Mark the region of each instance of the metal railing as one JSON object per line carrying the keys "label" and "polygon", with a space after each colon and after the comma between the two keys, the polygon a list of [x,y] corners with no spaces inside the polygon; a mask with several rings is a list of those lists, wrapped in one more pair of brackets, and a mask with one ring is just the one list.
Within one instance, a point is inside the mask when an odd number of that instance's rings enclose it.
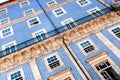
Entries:
{"label": "metal railing", "polygon": [[[52,31],[45,33],[45,35],[49,36],[45,38],[47,39],[48,38],[56,35],[66,31],[67,30],[68,30],[82,24],[96,18],[96,17],[91,16],[93,15],[89,15],[87,16],[86,16],[73,22],[74,23],[71,23],[75,25],[72,27],[67,28],[66,26],[62,26]],[[9,52],[9,54],[6,54],[6,50],[0,51],[0,58],[15,52],[27,47],[37,43],[41,41],[36,41],[36,38],[32,38],[32,39],[26,41],[19,44],[13,47],[15,47],[15,50]],[[103,14],[103,15],[108,13],[114,10],[111,8],[106,8],[102,10],[101,10]],[[100,16],[102,16],[101,14]],[[99,17],[99,16],[98,15],[98,17]],[[56,33],[56,31],[57,31],[57,32]]]}

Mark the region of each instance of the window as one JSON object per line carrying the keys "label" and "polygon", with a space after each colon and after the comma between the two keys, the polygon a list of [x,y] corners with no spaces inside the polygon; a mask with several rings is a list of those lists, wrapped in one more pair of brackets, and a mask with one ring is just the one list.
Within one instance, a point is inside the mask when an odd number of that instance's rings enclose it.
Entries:
{"label": "window", "polygon": [[94,8],[89,10],[88,9],[88,13],[92,15],[94,17],[98,17],[104,14],[102,13],[104,12],[100,11],[101,10],[97,7]]}
{"label": "window", "polygon": [[22,68],[21,68],[17,70],[15,70],[13,71],[8,73],[8,80],[25,80],[25,78],[24,73]]}
{"label": "window", "polygon": [[11,75],[11,80],[23,80],[22,75],[21,77],[21,73],[22,72],[18,71],[12,74]]}
{"label": "window", "polygon": [[[93,42],[91,39],[86,39],[80,42],[78,42],[78,47],[79,45],[80,50],[82,50],[82,51],[86,56],[87,55],[94,52],[98,50],[98,48]],[[86,54],[86,53],[87,53],[88,54]]]}
{"label": "window", "polygon": [[55,54],[54,56],[52,56],[49,58],[47,58],[48,64],[49,62],[49,67],[52,69],[58,66],[60,66],[59,60],[57,58]]}
{"label": "window", "polygon": [[35,12],[34,11],[33,9],[29,9],[25,11],[24,12],[24,16],[26,16]]}
{"label": "window", "polygon": [[46,39],[47,35],[46,37],[46,30],[44,29],[42,29],[33,33],[32,34],[34,38],[36,38],[37,41],[41,41],[45,39]]}
{"label": "window", "polygon": [[95,47],[88,41],[86,41],[80,44],[86,53],[88,53],[96,49],[95,48]]}
{"label": "window", "polygon": [[20,6],[21,8],[26,7],[30,5],[30,2],[27,0],[20,2]]}
{"label": "window", "polygon": [[0,15],[6,14],[7,12],[7,8],[1,8],[0,11]]}
{"label": "window", "polygon": [[116,39],[120,40],[120,26],[119,28],[120,25],[119,24],[115,26],[109,28],[108,30]]}
{"label": "window", "polygon": [[69,18],[64,20],[60,23],[64,26],[65,26],[66,29],[71,29],[69,28],[75,27],[76,24],[72,18]]}
{"label": "window", "polygon": [[118,27],[112,30],[112,31],[119,39],[120,37],[120,28]]}
{"label": "window", "polygon": [[119,80],[120,79],[120,75],[114,70],[111,64],[107,61],[106,61],[102,63],[100,63],[100,64],[96,66],[96,68],[104,78],[106,80]]}
{"label": "window", "polygon": [[57,17],[59,17],[67,13],[61,6],[60,8],[59,8],[52,10],[53,14]]}
{"label": "window", "polygon": [[1,25],[5,24],[9,22],[9,18],[5,18],[0,20],[0,25]]}
{"label": "window", "polygon": [[48,6],[52,6],[58,3],[54,0],[52,0],[46,3]]}
{"label": "window", "polygon": [[77,0],[76,2],[82,7],[87,5],[91,3],[90,0]]}
{"label": "window", "polygon": [[1,30],[0,31],[1,38],[3,38],[13,35],[13,31],[12,27],[8,27],[6,28],[5,28]]}
{"label": "window", "polygon": [[102,80],[119,80],[120,78],[120,67],[114,63],[114,62],[107,54],[109,53],[105,52],[101,52],[103,53],[100,53],[92,57],[85,61],[88,62],[93,68],[95,72],[96,70],[96,72],[101,79]]}
{"label": "window", "polygon": [[72,76],[71,69],[69,68],[66,69],[54,75],[49,77],[48,80],[75,80],[73,74]]}
{"label": "window", "polygon": [[28,20],[27,21],[28,25],[30,28],[37,25],[41,23],[38,17],[34,17]]}
{"label": "window", "polygon": [[6,44],[2,45],[2,50],[4,50],[6,51],[2,54],[6,54],[4,55],[12,53],[16,51],[16,46],[15,48],[16,42],[17,41],[13,41],[11,42],[10,42]]}
{"label": "window", "polygon": [[45,58],[45,62],[47,66],[49,72],[50,72],[59,68],[63,66],[64,65],[61,59],[58,54],[59,53],[55,53],[51,55],[50,55]]}

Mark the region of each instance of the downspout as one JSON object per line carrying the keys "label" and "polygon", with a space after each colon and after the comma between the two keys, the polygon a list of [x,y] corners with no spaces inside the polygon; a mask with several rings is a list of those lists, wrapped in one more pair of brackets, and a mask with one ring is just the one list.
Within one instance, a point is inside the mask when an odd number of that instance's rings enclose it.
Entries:
{"label": "downspout", "polygon": [[58,35],[59,31],[58,30],[51,19],[50,18],[44,9],[41,5],[38,0],[36,0],[36,1],[41,9],[42,9],[48,19],[55,29],[55,30]]}
{"label": "downspout", "polygon": [[66,48],[76,63],[86,78],[87,80],[91,80],[89,78],[84,71],[79,64],[77,60],[74,56],[65,42],[65,39],[63,37],[63,43]]}

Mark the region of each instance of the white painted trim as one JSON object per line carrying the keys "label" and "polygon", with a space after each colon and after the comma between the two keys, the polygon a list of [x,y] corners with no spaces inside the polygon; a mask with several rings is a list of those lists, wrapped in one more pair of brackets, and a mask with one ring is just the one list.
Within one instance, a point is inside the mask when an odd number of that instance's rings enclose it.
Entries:
{"label": "white painted trim", "polygon": [[90,12],[95,10],[96,12],[96,10],[100,11],[100,8],[96,7],[92,8],[86,11],[90,14],[92,13]]}
{"label": "white painted trim", "polygon": [[24,70],[23,72],[22,66],[21,68],[14,70],[11,71],[7,73],[7,76],[8,80],[11,80],[11,76],[10,75],[15,73],[16,72],[20,71],[21,73],[22,78],[23,76],[23,80],[27,80],[25,78]]}
{"label": "white painted trim", "polygon": [[25,6],[26,7],[30,5],[30,4],[29,0],[24,0],[19,3],[19,4],[21,8],[25,8],[24,7],[23,5],[22,7],[22,3],[27,2],[28,4],[29,5]]}
{"label": "white painted trim", "polygon": [[[46,3],[47,6],[49,7],[49,6],[51,6],[51,5],[49,5],[50,2],[54,1],[55,4],[54,5],[57,4],[57,1],[56,0],[52,0]],[[53,6],[53,5],[52,6]]]}
{"label": "white painted trim", "polygon": [[[91,9],[87,10],[88,13],[94,17],[96,17],[96,16],[92,15],[92,13],[93,11],[95,11],[97,10],[100,11],[100,8],[96,7],[90,9]],[[102,14],[103,12],[101,11]],[[92,12],[91,11],[92,11]]]}
{"label": "white painted trim", "polygon": [[36,62],[35,58],[33,61],[32,59],[29,63],[34,77],[34,80],[42,80],[42,76],[41,76],[40,72],[36,63]]}
{"label": "white painted trim", "polygon": [[[30,10],[32,10],[32,11],[31,15],[32,14],[35,12],[33,8],[30,8],[30,9],[23,11],[23,15],[26,16],[27,16],[26,12]],[[30,14],[29,13],[29,15],[30,15]]]}
{"label": "white painted trim", "polygon": [[[28,27],[30,28],[37,25],[41,24],[41,22],[38,16],[34,17],[33,17],[27,20]],[[29,20],[34,19],[32,18],[36,18],[39,23],[31,26],[29,22]]]}
{"label": "white painted trim", "polygon": [[[102,75],[100,73],[96,68],[96,64],[97,65],[105,61],[107,61],[113,66],[111,67],[115,67],[113,68],[118,71],[120,75],[120,69],[118,65],[114,63],[114,62],[105,52],[105,54],[93,59],[93,61],[92,59],[89,63],[95,71],[99,76],[101,79],[102,80],[104,79]],[[101,53],[100,52],[100,54],[101,54]]]}
{"label": "white painted trim", "polygon": [[3,20],[8,19],[8,23],[7,21],[8,24],[10,22],[10,18],[9,17],[5,17],[7,18],[0,19],[0,25],[3,25],[7,23],[1,24],[2,19]]}
{"label": "white painted trim", "polygon": [[[61,58],[58,53],[59,52],[55,52],[49,55],[45,56],[44,61],[49,72],[51,72],[60,68],[64,66],[64,64]],[[52,69],[49,67],[49,63],[48,63],[47,59],[55,55],[57,58],[58,61],[59,59],[60,66],[56,66],[58,67]]]}
{"label": "white painted trim", "polygon": [[[78,43],[77,41],[77,46],[78,46],[85,56],[89,56],[88,55],[93,53],[99,50],[99,47],[89,38],[87,38],[82,40],[81,39]],[[96,49],[88,53],[85,52],[83,48],[80,44],[85,42],[88,41],[92,44],[90,45],[93,45],[95,48]]]}
{"label": "white painted trim", "polygon": [[35,39],[36,35],[34,34],[44,31],[42,32],[47,33],[44,27],[43,29],[41,29],[32,33],[32,35]]}
{"label": "white painted trim", "polygon": [[[52,9],[53,14],[57,17],[59,17],[65,14],[67,14],[67,13],[63,7],[58,7],[60,8],[57,8],[53,10]],[[60,9],[64,12],[62,14],[58,15],[56,14],[55,10],[57,10]]]}
{"label": "white painted trim", "polygon": [[114,37],[120,41],[120,37],[119,39],[112,31],[114,29],[118,27],[120,28],[120,24],[119,24],[115,26],[113,26],[107,29]]}
{"label": "white painted trim", "polygon": [[[5,14],[7,14],[8,12],[7,8],[5,6],[4,8],[0,8],[0,10],[3,9],[5,9],[6,13]],[[0,16],[3,15],[4,15],[4,14],[0,14]]]}
{"label": "white painted trim", "polygon": [[67,23],[72,22],[74,22],[74,20],[71,16],[70,18],[66,18],[68,19],[63,20],[60,22],[63,26]]}
{"label": "white painted trim", "polygon": [[15,39],[14,41],[12,41],[2,45],[2,50],[5,50],[6,46],[10,45],[11,44],[17,45],[15,44],[17,44]]}
{"label": "white painted trim", "polygon": [[97,35],[96,36],[109,48],[120,60],[120,53],[119,55],[120,51],[109,39],[108,39],[100,32],[95,34]]}
{"label": "white painted trim", "polygon": [[92,3],[91,2],[90,0],[85,0],[88,2],[86,4],[82,5],[78,2],[81,0],[77,0],[76,3],[82,7],[86,6]]}
{"label": "white painted trim", "polygon": [[[70,18],[68,18],[64,20],[63,20],[59,23],[63,24],[61,25],[64,26],[65,29],[69,29],[65,26],[67,22],[69,25],[70,22],[74,22],[74,20],[71,16]],[[76,24],[77,26],[77,23]]]}
{"label": "white painted trim", "polygon": [[[12,26],[5,28],[0,30],[0,35],[1,39],[8,37],[14,34],[14,32]],[[2,31],[6,29],[7,29],[10,28],[11,34],[7,35],[8,36],[3,36]]]}

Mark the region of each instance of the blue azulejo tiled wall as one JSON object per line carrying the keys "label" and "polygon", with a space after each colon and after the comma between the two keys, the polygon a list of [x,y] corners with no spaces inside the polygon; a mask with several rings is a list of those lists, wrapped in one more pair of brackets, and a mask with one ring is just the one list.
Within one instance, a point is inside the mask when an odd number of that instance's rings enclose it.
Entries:
{"label": "blue azulejo tiled wall", "polygon": [[[98,37],[94,34],[91,35],[83,39],[77,41],[70,44],[70,47],[75,54],[78,58],[82,64],[88,72],[93,79],[97,79],[97,80],[101,78],[95,73],[95,72],[92,68],[90,64],[86,62],[86,60],[92,57],[101,53],[105,51],[107,51],[107,55],[119,66],[120,66],[120,61],[118,61],[118,59],[112,51],[105,45],[104,44],[104,43],[100,41]],[[78,46],[78,42],[81,42],[79,41],[84,40],[88,38],[91,39],[97,46],[99,49],[96,51],[88,55],[84,55],[80,48]]]}
{"label": "blue azulejo tiled wall", "polygon": [[[37,64],[40,72],[43,80],[47,80],[49,76],[52,76],[68,68],[71,68],[71,71],[73,75],[76,80],[78,79],[82,80],[82,78],[79,74],[78,76],[79,73],[76,68],[73,64],[72,62],[66,53],[66,52],[62,47],[61,49],[48,53],[42,57],[37,59]],[[45,57],[50,55],[51,54],[55,52],[59,52],[58,53],[64,64],[64,66],[56,70],[54,70],[51,72],[49,72],[45,64],[44,59]]]}
{"label": "blue azulejo tiled wall", "polygon": [[[119,26],[120,24],[120,23],[117,23],[117,24],[109,26],[109,27],[103,30],[102,31],[102,32],[104,35],[106,37],[118,48],[120,49],[120,48],[119,44],[120,45],[119,41],[120,43],[120,39],[115,35],[112,35],[112,30],[110,33],[109,29],[115,27],[115,26]],[[113,32],[113,34],[114,34],[114,33]]]}
{"label": "blue azulejo tiled wall", "polygon": [[12,80],[10,78],[12,77],[8,77],[12,74],[10,73],[15,73],[17,70],[20,71],[18,70],[22,71],[19,69],[22,69],[24,76],[26,80],[34,80],[33,74],[30,67],[29,63],[28,63],[18,66],[17,67],[10,70],[1,74],[0,75],[0,79],[3,80]]}

